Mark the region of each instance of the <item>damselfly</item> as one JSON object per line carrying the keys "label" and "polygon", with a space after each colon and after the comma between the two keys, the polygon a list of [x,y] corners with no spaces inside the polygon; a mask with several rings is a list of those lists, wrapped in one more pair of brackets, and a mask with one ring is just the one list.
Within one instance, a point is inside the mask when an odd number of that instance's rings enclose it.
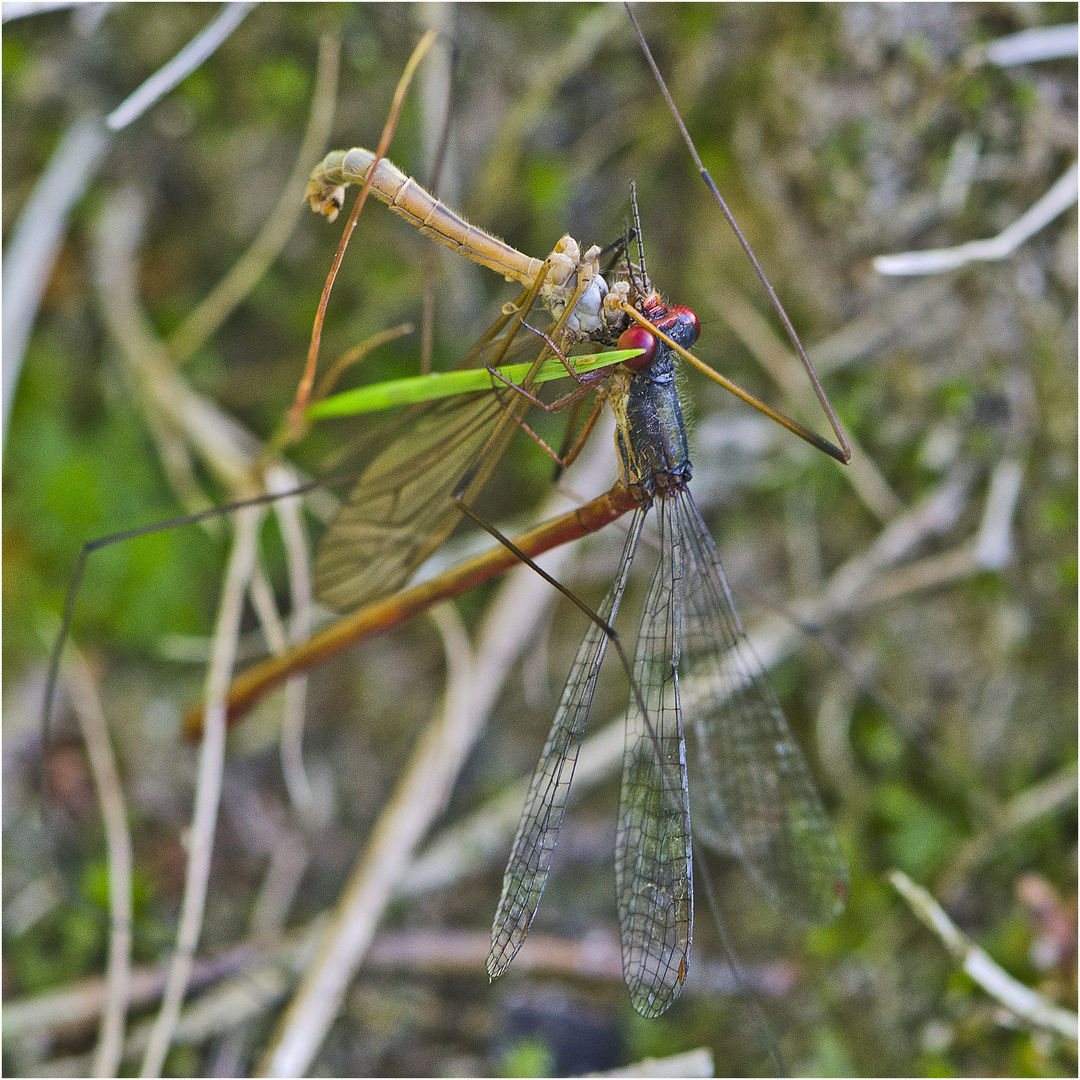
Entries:
{"label": "damselfly", "polygon": [[675,379],[674,345],[687,349],[699,338],[700,322],[689,308],[665,305],[648,284],[642,254],[640,311],[662,338],[636,325],[621,335],[619,346],[646,349],[616,372],[606,392],[616,416],[620,480],[638,502],[615,581],[579,649],[534,775],[505,874],[487,966],[492,979],[506,971],[532,923],[548,874],[609,633],[621,601],[649,508],[657,501],[661,556],[643,610],[633,674],[636,687],[628,708],[616,842],[616,886],[625,978],[634,1008],[645,1017],[663,1014],[678,996],[690,962],[693,916],[691,808],[700,839],[738,856],[758,884],[776,901],[807,922],[831,921],[841,911],[847,895],[847,866],[807,767],[741,625],[716,548],[690,493],[691,462]]}

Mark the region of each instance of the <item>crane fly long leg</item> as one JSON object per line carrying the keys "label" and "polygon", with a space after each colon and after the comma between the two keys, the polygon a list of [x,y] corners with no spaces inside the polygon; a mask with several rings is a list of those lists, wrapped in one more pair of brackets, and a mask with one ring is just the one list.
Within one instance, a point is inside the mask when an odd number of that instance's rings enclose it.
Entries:
{"label": "crane fly long leg", "polygon": [[624,4],[646,59],[700,174],[753,268],[794,347],[839,444],[837,448],[812,433],[804,434],[780,415],[773,416],[788,428],[842,463],[847,464],[851,457],[851,445],[790,319],[733,215],[704,164],[668,88],[628,1],[624,0]]}
{"label": "crane fly long leg", "polygon": [[658,501],[661,554],[645,604],[633,674],[647,707],[645,715],[633,697],[627,713],[624,757],[615,853],[616,889],[622,946],[623,972],[633,1006],[642,1016],[655,1017],[666,1011],[678,996],[690,962],[693,913],[692,866],[689,796],[679,688],[680,631],[683,603],[684,561],[679,517],[672,503],[665,498]]}
{"label": "crane fly long leg", "polygon": [[[504,876],[502,892],[492,928],[492,942],[486,968],[492,980],[504,972],[519,949],[530,926],[545,885],[565,811],[566,803],[598,676],[610,637],[598,622],[591,622],[578,652],[534,774]],[[632,520],[622,559],[622,570],[596,614],[610,626],[618,610],[647,511],[639,507]]]}
{"label": "crane fly long leg", "polygon": [[695,830],[698,840],[737,856],[753,878],[780,907],[804,921],[818,923],[833,921],[844,908],[848,879],[846,863],[830,821],[818,795],[805,760],[791,734],[778,701],[745,634],[733,604],[718,552],[688,489],[674,498],[684,543],[684,600],[681,665],[683,701],[690,752]]}
{"label": "crane fly long leg", "polygon": [[[640,325],[650,327],[650,331],[670,346],[686,361],[737,397],[813,446],[843,464],[847,464],[851,455],[850,447],[840,428],[841,446],[836,446],[816,433],[769,406],[699,359],[661,330],[657,328],[629,305],[623,305],[622,310]],[[829,414],[833,415],[829,405]]]}

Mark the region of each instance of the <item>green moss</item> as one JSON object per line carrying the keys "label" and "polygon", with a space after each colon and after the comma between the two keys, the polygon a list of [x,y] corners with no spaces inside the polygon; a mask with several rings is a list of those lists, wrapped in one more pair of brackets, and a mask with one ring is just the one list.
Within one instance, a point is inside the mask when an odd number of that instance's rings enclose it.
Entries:
{"label": "green moss", "polygon": [[522,1077],[542,1077],[551,1076],[554,1065],[554,1058],[552,1052],[544,1041],[536,1037],[528,1037],[517,1040],[502,1054],[497,1075],[505,1078]]}

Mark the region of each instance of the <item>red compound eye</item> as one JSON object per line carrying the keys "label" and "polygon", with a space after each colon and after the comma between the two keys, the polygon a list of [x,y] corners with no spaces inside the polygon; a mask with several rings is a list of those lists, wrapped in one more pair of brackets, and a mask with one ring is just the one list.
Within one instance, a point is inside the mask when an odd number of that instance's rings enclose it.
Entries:
{"label": "red compound eye", "polygon": [[616,345],[617,349],[645,349],[642,354],[625,361],[625,366],[631,370],[636,371],[644,370],[652,363],[656,350],[657,340],[649,331],[639,324],[634,324],[624,331],[620,336]]}
{"label": "red compound eye", "polygon": [[675,305],[668,309],[669,316],[675,316],[680,323],[692,327],[695,342],[700,335],[701,324],[699,319],[694,311],[688,307],[680,305]]}

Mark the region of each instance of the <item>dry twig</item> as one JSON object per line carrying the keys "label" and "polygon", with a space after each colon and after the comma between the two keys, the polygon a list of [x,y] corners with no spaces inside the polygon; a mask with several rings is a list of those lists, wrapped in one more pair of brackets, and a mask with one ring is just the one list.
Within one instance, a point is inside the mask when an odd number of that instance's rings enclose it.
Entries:
{"label": "dry twig", "polygon": [[110,943],[100,1035],[92,1065],[94,1077],[116,1076],[120,1064],[131,975],[132,905],[132,847],[122,789],[95,680],[86,662],[72,647],[68,653],[65,679],[84,740],[105,827],[109,873]]}

